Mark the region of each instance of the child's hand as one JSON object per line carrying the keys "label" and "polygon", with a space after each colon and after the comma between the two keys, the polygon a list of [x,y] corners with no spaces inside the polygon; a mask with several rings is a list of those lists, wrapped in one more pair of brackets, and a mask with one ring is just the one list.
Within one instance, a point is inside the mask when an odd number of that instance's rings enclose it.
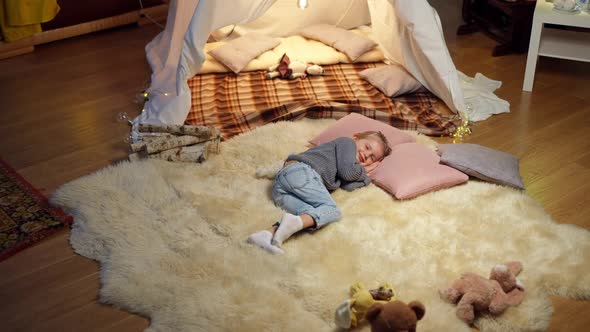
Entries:
{"label": "child's hand", "polygon": [[380,164],[380,162],[375,162],[369,165],[365,166],[364,165],[367,175],[372,176],[375,170]]}

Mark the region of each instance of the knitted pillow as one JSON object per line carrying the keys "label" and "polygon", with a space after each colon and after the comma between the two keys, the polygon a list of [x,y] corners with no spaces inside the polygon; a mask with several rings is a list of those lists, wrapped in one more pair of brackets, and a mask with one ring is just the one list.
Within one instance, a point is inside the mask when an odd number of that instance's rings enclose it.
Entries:
{"label": "knitted pillow", "polygon": [[266,51],[275,47],[281,43],[280,39],[275,38],[253,33],[251,33],[233,40],[208,52],[213,57],[237,74],[251,61]]}
{"label": "knitted pillow", "polygon": [[519,162],[517,158],[510,154],[474,144],[441,144],[439,147],[439,154],[441,154],[441,163],[457,169],[469,175],[485,181],[509,186],[520,189],[526,189],[519,173]]}
{"label": "knitted pillow", "polygon": [[391,155],[384,159],[381,164],[371,175],[371,177],[374,183],[393,195],[398,199],[410,199],[425,193],[457,185],[465,182],[469,179],[466,174],[447,166],[438,164],[440,159],[435,152],[423,145],[418,143],[406,143],[393,146]]}

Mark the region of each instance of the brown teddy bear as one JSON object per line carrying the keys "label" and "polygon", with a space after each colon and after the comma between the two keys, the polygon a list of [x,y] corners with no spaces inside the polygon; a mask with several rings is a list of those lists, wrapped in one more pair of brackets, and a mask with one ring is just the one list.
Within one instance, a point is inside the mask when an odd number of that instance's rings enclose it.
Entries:
{"label": "brown teddy bear", "polygon": [[500,314],[510,306],[515,306],[522,302],[524,295],[524,287],[516,277],[522,269],[522,264],[519,262],[509,262],[501,265],[496,265],[491,271],[489,279],[473,273],[465,273],[448,288],[443,290],[439,290],[440,297],[444,300],[457,305],[456,315],[460,319],[471,325],[475,318],[476,312],[488,311],[494,315]]}
{"label": "brown teddy bear", "polygon": [[357,282],[350,287],[350,292],[351,298],[345,301],[336,309],[335,316],[335,322],[338,327],[346,329],[357,327],[363,319],[367,310],[375,303],[384,303],[395,300],[394,295],[393,288],[388,282],[381,285],[376,289],[368,290],[362,282]]}
{"label": "brown teddy bear", "polygon": [[413,301],[408,304],[401,301],[393,301],[384,304],[378,303],[372,305],[366,313],[365,318],[371,323],[371,332],[399,332],[403,331],[414,332],[416,331],[417,321],[421,320],[425,313],[425,307],[420,301]]}

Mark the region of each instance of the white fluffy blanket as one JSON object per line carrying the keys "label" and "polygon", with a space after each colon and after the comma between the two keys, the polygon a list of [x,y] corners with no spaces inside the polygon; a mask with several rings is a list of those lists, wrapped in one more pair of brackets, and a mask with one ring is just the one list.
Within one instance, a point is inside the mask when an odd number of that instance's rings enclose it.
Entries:
{"label": "white fluffy blanket", "polygon": [[344,215],[342,220],[312,234],[304,234],[284,243],[285,256],[273,256],[246,243],[245,239],[250,233],[267,227],[280,217],[282,212],[269,199],[270,180],[254,178],[256,168],[284,159],[290,152],[303,150],[307,141],[330,121],[309,121],[267,125],[222,144],[222,153],[201,164],[176,164],[164,162],[124,162],[64,185],[52,199],[75,216],[70,243],[79,254],[99,261],[101,265],[100,300],[152,318],[148,331],[333,331],[333,311],[348,295],[349,285],[360,280],[370,287],[387,280],[394,285],[398,298],[406,302],[416,299],[426,304],[426,315],[417,327],[421,331],[470,331],[469,327],[455,317],[455,308],[439,299],[437,289],[446,286],[463,272],[471,271],[487,275],[492,265],[509,260],[520,260],[525,265],[521,277],[526,289],[525,301],[496,318],[483,317],[475,322],[482,331],[540,331],[547,327],[552,312],[549,293],[586,300],[590,298],[590,232],[575,226],[556,224],[535,201],[522,192],[490,184],[472,181],[465,185],[425,195],[409,201],[396,201],[374,185],[352,192],[338,191],[333,194]]}

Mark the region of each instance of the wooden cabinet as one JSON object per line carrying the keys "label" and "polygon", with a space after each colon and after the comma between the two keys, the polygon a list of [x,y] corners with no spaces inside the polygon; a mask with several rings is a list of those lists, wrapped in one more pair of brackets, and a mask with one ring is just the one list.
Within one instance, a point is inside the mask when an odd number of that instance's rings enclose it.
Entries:
{"label": "wooden cabinet", "polygon": [[528,46],[533,16],[536,0],[518,0],[514,1],[500,0],[464,0],[462,7],[462,15],[465,23],[458,28],[457,34],[461,35],[480,30],[499,42],[500,44],[493,49],[492,53],[493,57],[515,52],[518,53],[526,51]]}

